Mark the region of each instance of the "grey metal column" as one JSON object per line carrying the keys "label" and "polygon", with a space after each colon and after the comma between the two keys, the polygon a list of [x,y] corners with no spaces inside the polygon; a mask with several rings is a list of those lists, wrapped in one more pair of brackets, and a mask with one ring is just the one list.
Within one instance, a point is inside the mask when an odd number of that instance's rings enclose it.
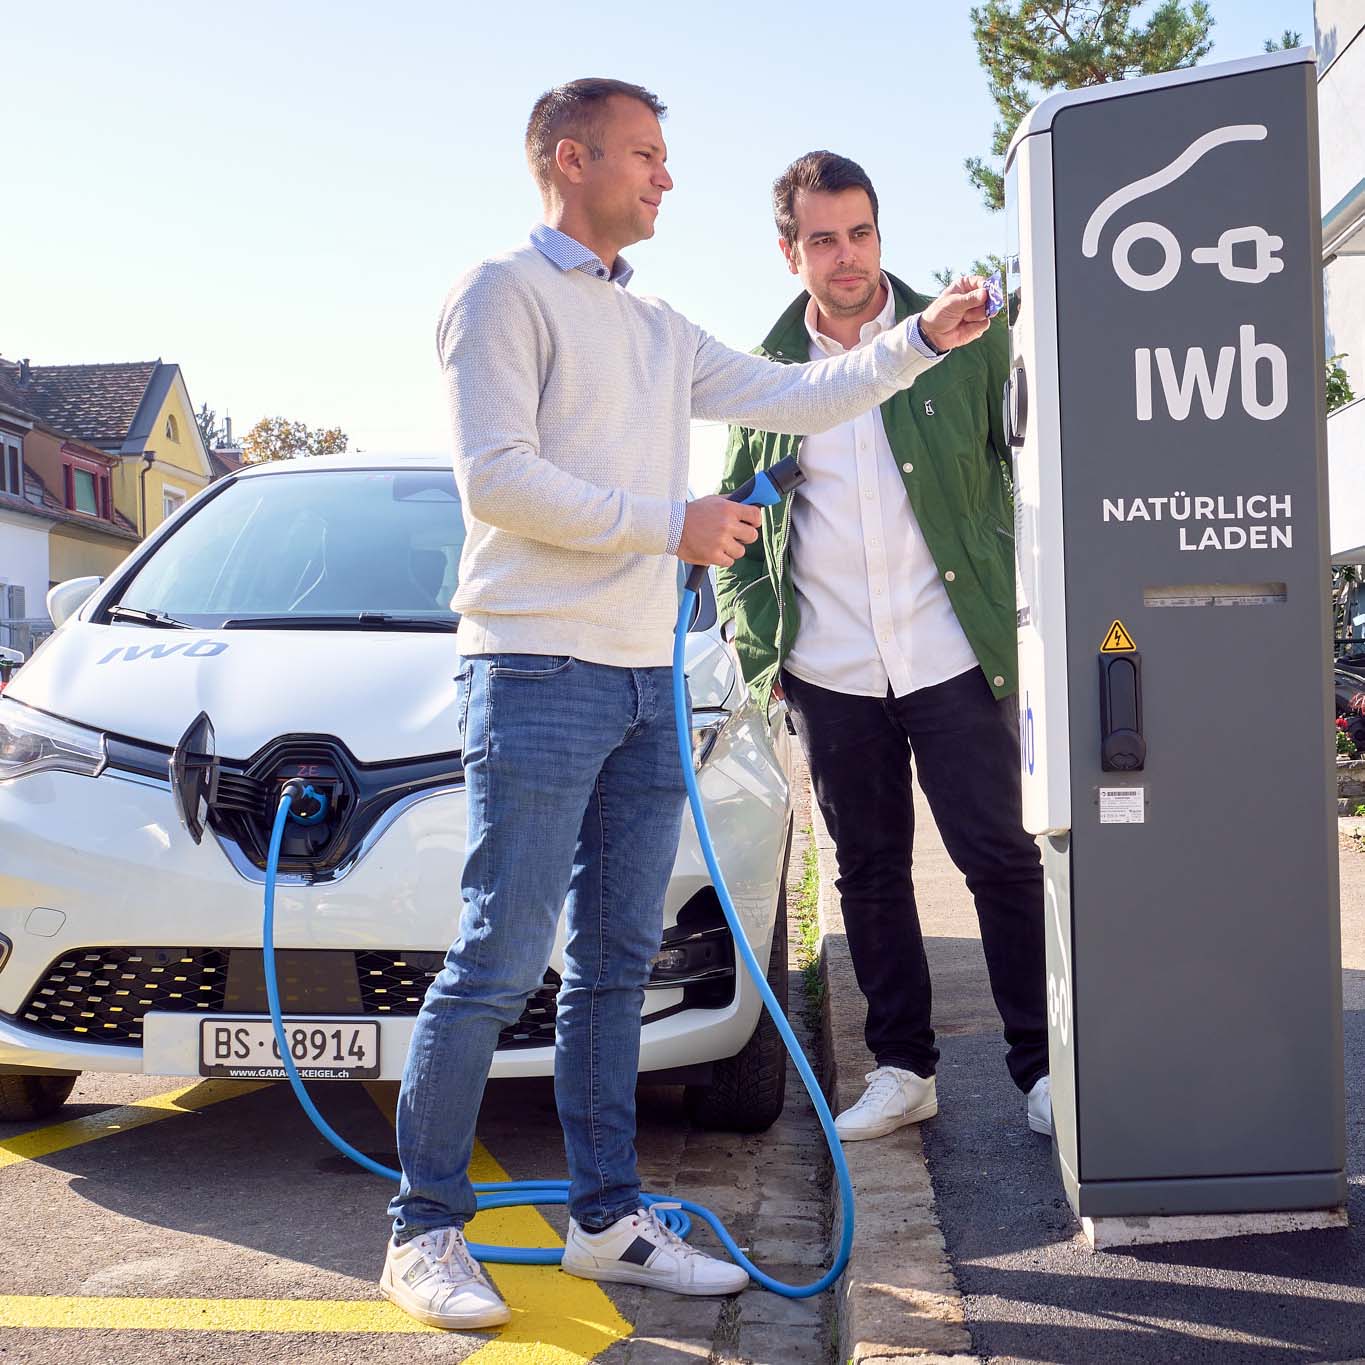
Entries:
{"label": "grey metal column", "polygon": [[[1340,963],[1332,745],[1321,289],[1315,84],[1311,53],[1297,52],[1057,96],[1036,109],[1011,149],[1011,190],[1030,203],[1013,309],[1034,309],[1016,329],[1014,418],[1020,443],[1020,631],[1027,821],[1045,842],[1054,1107],[1059,1159],[1072,1208],[1086,1216],[1289,1210],[1334,1206],[1345,1201]],[[1053,769],[1045,792],[1035,765]]]}

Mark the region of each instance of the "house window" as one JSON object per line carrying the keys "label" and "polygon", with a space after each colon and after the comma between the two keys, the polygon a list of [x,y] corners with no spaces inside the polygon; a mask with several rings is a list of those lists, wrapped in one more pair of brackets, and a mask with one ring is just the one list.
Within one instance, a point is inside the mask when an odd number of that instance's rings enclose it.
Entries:
{"label": "house window", "polygon": [[73,468],[73,509],[97,517],[100,513],[100,501],[98,495],[95,476],[91,471],[81,468]]}
{"label": "house window", "polygon": [[22,471],[22,462],[21,449],[19,445],[7,439],[2,439],[0,443],[0,491],[21,497],[24,493]]}
{"label": "house window", "polygon": [[163,491],[163,520],[171,517],[186,501],[186,493],[182,490],[167,487]]}
{"label": "house window", "polygon": [[93,461],[67,455],[63,463],[63,503],[68,510],[105,520],[112,520],[110,473],[107,467]]}
{"label": "house window", "polygon": [[173,414],[168,414],[165,425],[165,437],[173,442],[178,443],[180,439],[179,434],[179,429],[177,421]]}

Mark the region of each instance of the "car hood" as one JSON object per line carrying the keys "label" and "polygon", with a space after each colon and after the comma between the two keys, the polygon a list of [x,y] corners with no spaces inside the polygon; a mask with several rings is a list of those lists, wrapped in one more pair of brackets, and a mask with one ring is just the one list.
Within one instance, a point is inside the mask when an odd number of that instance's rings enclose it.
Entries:
{"label": "car hood", "polygon": [[[127,738],[173,747],[201,711],[210,715],[220,756],[245,761],[272,740],[285,735],[324,735],[336,737],[363,764],[457,751],[461,747],[455,679],[462,663],[453,634],[364,631],[260,630],[170,630],[118,624],[95,624],[73,619],[52,635],[14,677],[4,695],[72,721]],[[723,707],[735,689],[735,670],[728,651],[710,634],[688,638],[688,674],[695,708]]]}

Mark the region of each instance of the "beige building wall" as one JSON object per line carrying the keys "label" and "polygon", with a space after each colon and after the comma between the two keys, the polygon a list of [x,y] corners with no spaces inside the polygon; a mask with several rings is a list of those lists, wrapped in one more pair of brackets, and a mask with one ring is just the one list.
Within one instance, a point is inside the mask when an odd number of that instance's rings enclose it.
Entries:
{"label": "beige building wall", "polygon": [[107,578],[136,546],[133,541],[121,539],[115,540],[89,528],[68,523],[54,524],[49,539],[49,574],[53,583],[90,575]]}

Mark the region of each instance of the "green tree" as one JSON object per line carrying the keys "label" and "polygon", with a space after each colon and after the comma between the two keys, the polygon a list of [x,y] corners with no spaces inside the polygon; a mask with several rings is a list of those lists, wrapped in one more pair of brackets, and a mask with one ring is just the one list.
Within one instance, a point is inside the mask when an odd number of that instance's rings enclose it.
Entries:
{"label": "green tree", "polygon": [[1280,50],[1287,50],[1296,48],[1302,45],[1302,36],[1299,32],[1286,29],[1282,33],[1279,39],[1266,39],[1263,49],[1268,53]]}
{"label": "green tree", "polygon": [[348,436],[339,427],[310,429],[304,423],[279,417],[262,418],[243,439],[242,446],[244,460],[251,463],[346,452],[348,445]]}
{"label": "green tree", "polygon": [[215,410],[209,409],[206,402],[195,415],[195,421],[206,449],[211,449],[226,437],[223,429],[219,427]]}
{"label": "green tree", "polygon": [[[1003,280],[1005,269],[1005,257],[991,253],[982,259],[975,260],[966,273],[982,276],[988,276],[993,273],[1000,272]],[[961,272],[946,267],[932,272],[934,279],[943,289],[951,285]]]}
{"label": "green tree", "polygon": [[1346,370],[1339,362],[1346,357],[1346,353],[1339,353],[1328,357],[1326,369],[1326,404],[1328,413],[1353,401],[1355,397]]}
{"label": "green tree", "polygon": [[[1043,96],[1052,91],[1085,87],[1194,65],[1212,49],[1209,34],[1214,22],[1206,0],[1163,0],[1144,22],[1135,13],[1144,7],[1144,0],[988,0],[970,11],[979,59],[988,75],[990,93],[999,114],[991,144],[992,157],[1002,159],[1022,118]],[[969,178],[992,209],[1003,208],[1003,175],[984,158],[970,157],[965,163]]]}

